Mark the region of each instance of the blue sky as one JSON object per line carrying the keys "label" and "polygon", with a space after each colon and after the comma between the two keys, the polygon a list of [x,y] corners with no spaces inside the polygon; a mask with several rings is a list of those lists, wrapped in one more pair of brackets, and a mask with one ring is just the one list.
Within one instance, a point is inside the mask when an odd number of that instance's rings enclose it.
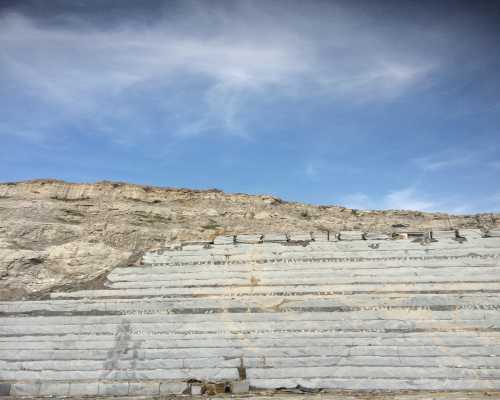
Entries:
{"label": "blue sky", "polygon": [[276,195],[286,200],[379,209],[391,208],[460,213],[500,211],[500,1],[259,1],[85,1],[0,1],[0,182],[50,177],[79,182],[115,180],[154,185],[195,188],[218,188],[225,191]]}

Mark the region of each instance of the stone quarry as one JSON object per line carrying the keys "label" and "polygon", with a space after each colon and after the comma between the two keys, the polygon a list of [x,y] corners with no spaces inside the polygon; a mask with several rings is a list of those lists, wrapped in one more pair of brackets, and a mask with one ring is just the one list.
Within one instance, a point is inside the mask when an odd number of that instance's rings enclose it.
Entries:
{"label": "stone quarry", "polygon": [[88,396],[237,395],[303,393],[315,398],[315,392],[332,393],[367,393],[375,399],[382,393],[399,393],[403,399],[408,391],[432,392],[432,398],[474,398],[499,396],[500,381],[500,230],[495,227],[485,230],[467,228],[419,230],[402,228],[392,234],[382,231],[358,230],[264,231],[255,235],[252,231],[162,245],[145,252],[135,261],[108,269],[100,286],[53,291],[45,298],[0,301],[0,395],[15,397],[56,396]]}

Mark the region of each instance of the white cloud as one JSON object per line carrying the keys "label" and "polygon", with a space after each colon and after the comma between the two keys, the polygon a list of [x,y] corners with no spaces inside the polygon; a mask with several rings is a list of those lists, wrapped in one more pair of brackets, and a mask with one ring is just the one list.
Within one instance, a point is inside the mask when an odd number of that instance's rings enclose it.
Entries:
{"label": "white cloud", "polygon": [[377,208],[377,206],[369,196],[363,193],[352,193],[341,198],[342,204],[350,208],[357,209],[365,210]]}
{"label": "white cloud", "polygon": [[413,186],[401,189],[392,191],[382,196],[378,197],[370,196],[361,192],[349,194],[345,196],[341,197],[341,204],[347,207],[358,209],[389,209],[404,210],[427,211],[449,211],[453,205],[443,203],[432,199],[429,195],[418,191]]}
{"label": "white cloud", "polygon": [[418,168],[424,171],[434,172],[445,169],[453,168],[457,168],[469,165],[475,161],[478,155],[477,152],[471,151],[467,153],[451,150],[430,154],[420,157],[415,158],[412,160]]}
{"label": "white cloud", "polygon": [[436,210],[438,203],[427,198],[417,193],[415,189],[410,187],[400,190],[393,191],[386,195],[384,199],[385,208],[396,209],[426,211]]}
{"label": "white cloud", "polygon": [[[192,135],[212,130],[241,135],[246,135],[245,124],[250,113],[259,113],[248,105],[248,99],[264,99],[276,96],[329,96],[351,102],[386,101],[398,96],[426,78],[436,67],[437,61],[421,54],[398,50],[393,44],[393,40],[370,27],[366,31],[351,24],[353,17],[339,10],[329,16],[329,9],[314,11],[318,31],[304,28],[293,12],[280,10],[280,14],[248,5],[232,11],[215,10],[210,13],[192,12],[186,20],[163,20],[150,25],[124,24],[103,28],[76,23],[70,28],[66,25],[44,25],[17,14],[7,14],[0,17],[0,85],[7,81],[15,87],[15,93],[33,102],[40,111],[25,130],[50,132],[51,125],[83,119],[101,134],[126,135],[123,124],[139,133],[154,129],[185,135]],[[148,121],[147,111],[137,106],[146,103],[165,114],[161,121]],[[205,3],[195,3],[202,10]]]}

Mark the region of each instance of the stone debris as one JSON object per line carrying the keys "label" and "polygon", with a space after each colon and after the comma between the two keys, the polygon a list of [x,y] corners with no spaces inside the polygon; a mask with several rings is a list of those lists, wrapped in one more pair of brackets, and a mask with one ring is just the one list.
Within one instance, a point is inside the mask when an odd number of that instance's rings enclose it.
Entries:
{"label": "stone debris", "polygon": [[[51,293],[51,299],[35,301],[0,301],[0,394],[16,397],[64,396],[164,396],[185,394],[215,396],[228,391],[235,395],[281,389],[309,393],[340,390],[396,392],[414,390],[442,392],[500,390],[500,237],[481,237],[474,231],[460,230],[465,240],[439,240],[452,238],[452,233],[436,231],[429,235],[425,233],[417,238],[435,238],[423,244],[414,238],[386,240],[385,234],[356,231],[341,231],[337,242],[321,235],[308,243],[273,241],[287,235],[237,235],[235,244],[225,242],[230,235],[210,243],[194,243],[145,253],[141,263],[116,268],[107,275],[107,288]],[[304,233],[289,237],[311,237]]]}

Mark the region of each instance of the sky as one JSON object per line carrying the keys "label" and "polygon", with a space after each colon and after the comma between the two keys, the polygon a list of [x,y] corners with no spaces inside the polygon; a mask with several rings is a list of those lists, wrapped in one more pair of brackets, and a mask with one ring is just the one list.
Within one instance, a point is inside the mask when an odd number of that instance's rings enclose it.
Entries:
{"label": "sky", "polygon": [[110,180],[161,186],[201,189],[216,188],[229,192],[276,195],[284,200],[364,209],[407,209],[464,213],[500,211],[500,1],[403,0],[297,1],[275,0],[229,1],[30,0],[0,1],[0,182],[50,177],[75,182]]}

